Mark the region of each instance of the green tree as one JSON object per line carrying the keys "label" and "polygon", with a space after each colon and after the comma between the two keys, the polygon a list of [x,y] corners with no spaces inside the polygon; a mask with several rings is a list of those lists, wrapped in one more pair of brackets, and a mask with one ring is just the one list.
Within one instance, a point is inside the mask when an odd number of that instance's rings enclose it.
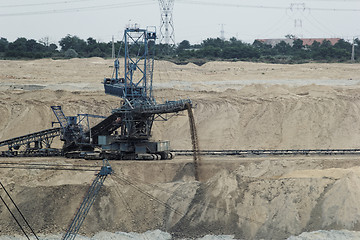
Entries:
{"label": "green tree", "polygon": [[220,48],[224,47],[225,42],[223,42],[225,41],[219,38],[209,38],[205,40],[201,43],[202,47],[210,47],[208,46],[216,47],[220,47]]}
{"label": "green tree", "polygon": [[295,39],[293,43],[292,49],[295,50],[299,50],[303,49],[303,41],[300,39]]}
{"label": "green tree", "polygon": [[336,44],[335,42],[334,47],[339,49],[343,49],[351,51],[352,47],[352,43],[348,42],[343,39],[340,39]]}
{"label": "green tree", "polygon": [[8,47],[10,51],[21,52],[26,52],[27,50],[26,44],[27,40],[26,38],[20,37],[22,38],[18,38],[13,42],[11,44],[10,42]]}
{"label": "green tree", "polygon": [[5,52],[8,48],[9,43],[7,39],[5,38],[0,38],[0,52]]}
{"label": "green tree", "polygon": [[212,46],[207,46],[200,49],[195,52],[195,57],[200,58],[216,58],[221,57],[222,53],[222,52],[221,48]]}
{"label": "green tree", "polygon": [[191,45],[189,41],[188,40],[184,40],[178,45],[177,50],[178,52],[183,50],[190,49]]}
{"label": "green tree", "polygon": [[287,43],[285,41],[281,41],[281,42],[277,44],[274,48],[274,49],[278,51],[278,53],[282,54],[283,55],[289,55],[291,48],[291,46]]}
{"label": "green tree", "polygon": [[[34,39],[29,39],[31,40],[27,40],[25,44],[26,48],[26,51],[29,52],[35,52],[39,51],[42,45],[37,43]],[[41,46],[38,46],[39,45]]]}
{"label": "green tree", "polygon": [[48,46],[48,48],[51,52],[55,52],[57,50],[58,46],[56,44],[52,43]]}
{"label": "green tree", "polygon": [[255,40],[252,45],[258,52],[259,54],[259,56],[263,57],[272,56],[276,55],[276,51],[270,44],[266,44],[260,41],[256,40]]}
{"label": "green tree", "polygon": [[357,37],[354,41],[355,47],[355,59],[359,59],[360,49],[360,39],[358,38]]}
{"label": "green tree", "polygon": [[95,39],[94,39],[91,37],[90,36],[87,40],[87,45],[86,49],[87,53],[91,53],[94,52],[95,49],[97,49],[97,53],[100,53],[101,51],[98,46],[98,44]]}
{"label": "green tree", "polygon": [[64,52],[68,50],[68,49],[72,49],[76,51],[78,53],[84,53],[86,52],[87,44],[84,40],[76,36],[72,36],[68,34],[67,36],[63,38],[59,41],[59,45],[61,46],[61,50]]}

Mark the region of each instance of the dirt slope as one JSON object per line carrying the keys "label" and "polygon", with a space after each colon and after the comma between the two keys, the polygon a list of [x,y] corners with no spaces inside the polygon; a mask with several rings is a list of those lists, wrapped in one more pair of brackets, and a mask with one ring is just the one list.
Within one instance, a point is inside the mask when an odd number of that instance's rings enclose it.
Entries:
{"label": "dirt slope", "polygon": [[[80,233],[84,235],[91,235],[101,231],[143,232],[154,229],[170,232],[179,237],[192,237],[210,234],[215,235],[231,234],[240,239],[281,239],[307,231],[322,229],[337,229],[360,230],[360,219],[358,203],[360,181],[359,176],[360,170],[356,157],[309,157],[270,158],[266,159],[204,158],[202,167],[204,175],[202,183],[194,181],[191,166],[191,158],[174,161],[152,163],[146,162],[111,162],[115,173],[105,181],[105,185],[91,210],[82,227]],[[46,170],[0,169],[1,181],[5,183],[12,196],[37,233],[46,234],[57,234],[65,231],[88,188],[94,176],[95,171],[81,172]],[[17,234],[21,233],[4,206],[0,204],[0,217],[1,235]],[[23,163],[46,163],[58,165],[97,165],[101,163],[94,162],[54,159],[33,160],[24,158]],[[7,162],[15,160],[5,159]]]}
{"label": "dirt slope", "polygon": [[[325,229],[337,229],[360,230],[360,210],[357,203],[360,191],[359,167],[356,156],[344,157],[335,156],[321,157],[310,156],[306,157],[238,159],[216,158],[203,158],[201,182],[194,181],[191,158],[158,163],[148,162],[132,162],[112,163],[116,174],[110,177],[81,229],[81,233],[88,235],[101,231],[133,231],[142,232],[152,228],[175,233],[179,236],[196,236],[206,234],[234,234],[240,239],[280,239],[306,231]],[[157,62],[156,83],[160,84],[155,93],[158,99],[191,98],[196,106],[194,111],[201,149],[229,149],[360,148],[360,119],[359,68],[358,64],[325,64],[279,65],[247,63],[208,63],[200,67],[192,64],[180,66],[165,62]],[[21,61],[0,61],[0,140],[48,128],[55,119],[50,109],[50,105],[62,105],[66,115],[81,113],[108,115],[119,103],[119,99],[105,95],[101,89],[101,78],[111,75],[111,61],[95,58],[90,59]],[[80,172],[14,168],[0,168],[0,179],[11,192],[14,198],[39,233],[60,233],[64,231],[94,176],[95,171]],[[185,113],[166,122],[156,122],[152,133],[155,139],[169,139],[174,149],[191,149],[188,119]],[[100,167],[101,162],[87,162],[59,159],[1,159],[1,166],[10,161],[19,161],[23,164],[37,163],[66,164],[88,164]],[[4,206],[0,205],[0,235],[19,233]],[[306,81],[299,85],[249,84],[241,85],[241,81],[259,79],[268,80],[289,79]],[[324,79],[335,82],[332,86],[307,85],[306,80]],[[345,81],[345,86],[337,86],[338,80]],[[220,82],[227,82],[226,88]]]}
{"label": "dirt slope", "polygon": [[[230,90],[223,92],[190,92],[170,90],[160,90],[156,92],[157,97],[165,99],[175,95],[181,98],[190,97],[196,106],[195,113],[201,148],[206,149],[296,149],[337,148],[358,148],[360,140],[360,94],[356,87],[305,86],[295,87],[254,85],[245,87],[240,90]],[[107,96],[100,92],[77,92],[42,90],[34,91],[8,91],[0,93],[0,138],[5,139],[30,133],[51,127],[51,122],[56,120],[50,108],[51,105],[62,105],[66,115],[74,115],[82,113],[109,115],[112,108],[119,106],[119,100],[115,97]],[[185,112],[183,116],[175,117],[166,122],[155,122],[153,133],[154,139],[169,139],[174,149],[191,149],[187,114]]]}

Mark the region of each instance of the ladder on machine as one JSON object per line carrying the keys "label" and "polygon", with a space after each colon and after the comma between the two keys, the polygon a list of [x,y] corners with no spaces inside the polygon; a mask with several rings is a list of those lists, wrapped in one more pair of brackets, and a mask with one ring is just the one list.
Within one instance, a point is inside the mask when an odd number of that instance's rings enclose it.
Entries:
{"label": "ladder on machine", "polygon": [[58,121],[62,128],[65,128],[67,126],[68,122],[66,117],[63,111],[62,110],[61,106],[51,106],[51,108],[53,111]]}

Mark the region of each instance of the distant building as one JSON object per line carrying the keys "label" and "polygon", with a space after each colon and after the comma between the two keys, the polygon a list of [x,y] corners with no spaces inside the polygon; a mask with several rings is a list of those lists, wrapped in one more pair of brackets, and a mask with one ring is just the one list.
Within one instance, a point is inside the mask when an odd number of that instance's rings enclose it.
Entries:
{"label": "distant building", "polygon": [[329,41],[330,41],[331,45],[335,45],[340,39],[341,41],[341,38],[301,38],[302,41],[304,46],[308,46],[312,45],[315,41],[321,43],[326,40]]}
{"label": "distant building", "polygon": [[[303,41],[303,46],[311,46],[315,41],[321,43],[326,40],[329,41],[330,41],[331,45],[333,45],[337,43],[340,39],[341,38],[298,38]],[[295,39],[286,38],[284,39],[257,39],[254,41],[258,41],[272,46],[273,47],[277,45],[279,43],[283,41],[291,46],[292,46]]]}

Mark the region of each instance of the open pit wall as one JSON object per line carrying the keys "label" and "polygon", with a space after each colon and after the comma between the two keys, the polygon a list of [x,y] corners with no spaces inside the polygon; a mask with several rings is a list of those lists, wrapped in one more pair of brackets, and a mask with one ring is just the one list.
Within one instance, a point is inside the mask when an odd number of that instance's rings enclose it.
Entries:
{"label": "open pit wall", "polygon": [[[172,233],[179,237],[194,237],[209,234],[220,235],[229,234],[246,239],[281,239],[307,231],[322,229],[345,229],[359,231],[360,211],[357,200],[360,196],[360,170],[357,159],[352,156],[339,156],[335,157],[323,156],[260,158],[206,157],[202,159],[202,182],[194,181],[194,171],[192,159],[180,157],[176,160],[160,162],[119,162],[111,161],[115,173],[106,179],[105,184],[88,215],[79,233],[90,236],[101,231],[143,232],[156,229]],[[40,159],[23,158],[22,165],[10,164],[19,161],[13,158],[4,160],[9,164],[4,166],[13,166],[17,168],[0,168],[2,181],[36,232],[40,234],[57,234],[65,231],[88,188],[101,161],[70,160],[58,158]],[[1,235],[21,234],[17,226],[3,206],[0,206],[0,217]],[[26,169],[34,164],[44,167],[48,164],[55,167],[91,165],[90,171]]]}

